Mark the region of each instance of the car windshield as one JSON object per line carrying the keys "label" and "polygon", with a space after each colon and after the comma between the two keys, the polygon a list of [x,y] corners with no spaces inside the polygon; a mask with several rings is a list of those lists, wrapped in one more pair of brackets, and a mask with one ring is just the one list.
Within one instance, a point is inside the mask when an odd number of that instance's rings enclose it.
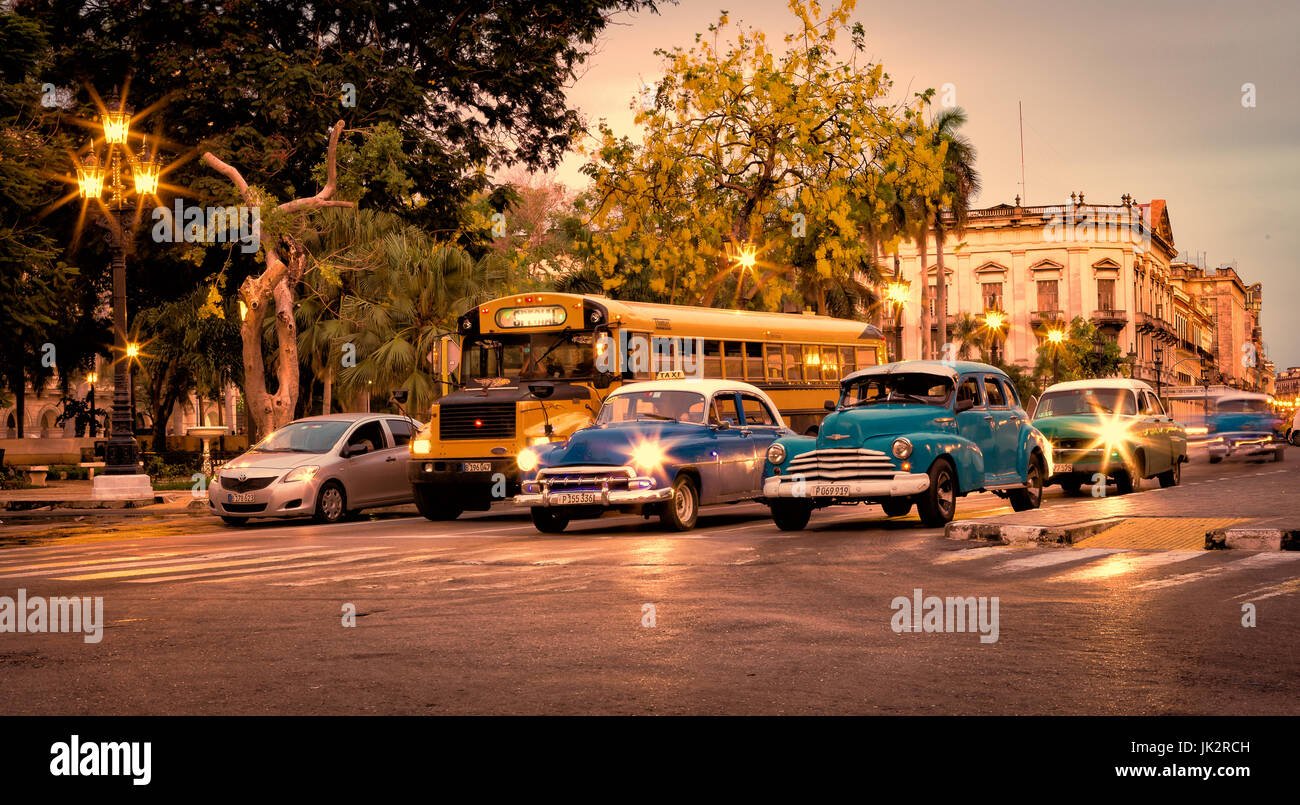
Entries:
{"label": "car windshield", "polygon": [[1035,412],[1035,419],[1059,416],[1085,414],[1109,414],[1136,415],[1134,396],[1129,389],[1113,388],[1098,388],[1051,391],[1044,394]]}
{"label": "car windshield", "polygon": [[598,425],[637,421],[672,421],[704,424],[706,407],[704,394],[687,391],[664,391],[660,390],[617,394],[609,396],[596,419]]}
{"label": "car windshield", "polygon": [[267,453],[289,452],[312,453],[326,453],[333,447],[352,423],[348,421],[336,420],[294,422],[273,432],[254,446],[250,452]]}
{"label": "car windshield", "polygon": [[1215,408],[1218,413],[1237,413],[1266,414],[1271,413],[1271,407],[1266,399],[1233,399],[1217,401]]}
{"label": "car windshield", "polygon": [[473,385],[476,381],[500,379],[511,382],[545,379],[589,378],[594,375],[595,361],[594,337],[591,332],[572,331],[563,333],[550,333],[487,335],[477,336],[465,344],[462,361],[463,379],[466,385]]}
{"label": "car windshield", "polygon": [[893,374],[871,375],[845,383],[841,393],[840,407],[849,407],[888,403],[905,403],[935,405],[945,405],[952,392],[954,383],[949,377],[921,372],[902,372]]}

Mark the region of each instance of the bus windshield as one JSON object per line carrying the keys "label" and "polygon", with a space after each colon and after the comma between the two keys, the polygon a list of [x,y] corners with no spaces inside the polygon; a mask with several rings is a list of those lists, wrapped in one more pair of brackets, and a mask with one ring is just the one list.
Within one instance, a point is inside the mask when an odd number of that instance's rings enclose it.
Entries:
{"label": "bus windshield", "polygon": [[562,333],[498,334],[476,336],[465,344],[462,359],[463,379],[466,385],[480,379],[504,378],[509,381],[589,378],[594,374],[595,364],[594,338],[592,332],[570,331]]}
{"label": "bus windshield", "polygon": [[1216,402],[1215,408],[1218,413],[1235,413],[1268,414],[1272,412],[1268,400],[1260,398],[1237,398],[1220,400]]}

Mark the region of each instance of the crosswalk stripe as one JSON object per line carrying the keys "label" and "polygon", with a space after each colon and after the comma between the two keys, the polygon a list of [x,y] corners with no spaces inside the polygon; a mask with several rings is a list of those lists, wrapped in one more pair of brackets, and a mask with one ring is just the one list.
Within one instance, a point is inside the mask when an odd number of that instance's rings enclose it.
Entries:
{"label": "crosswalk stripe", "polygon": [[1300,555],[1281,552],[1276,553],[1268,552],[1257,554],[1206,569],[1149,581],[1135,585],[1136,589],[1158,590],[1244,570],[1278,564],[1299,559]]}
{"label": "crosswalk stripe", "polygon": [[[191,562],[200,559],[211,559],[228,558],[236,556],[272,553],[284,548],[270,548],[253,550],[210,553],[180,552],[182,551],[163,552],[141,556],[124,556],[90,560],[72,561],[0,568],[0,570],[22,572],[12,572],[0,575],[0,579],[36,575],[50,575],[84,568],[89,570],[97,565],[112,565],[116,568],[121,568],[148,565],[163,565],[171,563]],[[30,571],[50,571],[42,573],[34,573]]]}
{"label": "crosswalk stripe", "polygon": [[317,561],[297,563],[281,566],[268,566],[257,568],[242,567],[233,569],[189,574],[178,576],[164,576],[155,578],[133,579],[125,579],[127,583],[144,584],[165,583],[198,579],[202,583],[241,581],[247,579],[261,579],[291,570],[365,561],[370,559],[387,557],[392,554],[386,551],[379,553],[351,555]]}
{"label": "crosswalk stripe", "polygon": [[1203,550],[1191,551],[1170,551],[1141,552],[1125,551],[1089,564],[1085,567],[1050,578],[1054,582],[1078,582],[1095,581],[1206,556],[1207,552]]}
{"label": "crosswalk stripe", "polygon": [[1043,553],[1005,562],[994,568],[993,573],[1007,573],[1038,569],[1064,563],[1088,560],[1120,552],[1122,549],[1100,548],[1093,549],[1064,549],[1044,551]]}
{"label": "crosswalk stripe", "polygon": [[[432,556],[418,556],[406,558],[389,562],[373,564],[367,568],[367,572],[346,574],[319,578],[314,578],[297,581],[289,581],[271,582],[273,586],[292,587],[306,587],[344,581],[352,581],[370,578],[409,574],[414,572],[427,573],[430,568],[414,567],[401,567],[397,569],[381,571],[374,569],[399,565],[403,565],[425,560],[439,558],[436,554]],[[492,575],[493,571],[481,575]]]}
{"label": "crosswalk stripe", "polygon": [[126,579],[138,576],[155,575],[213,568],[230,567],[241,565],[255,565],[297,559],[373,550],[374,546],[366,548],[342,549],[292,554],[286,554],[208,563],[195,563],[171,566],[153,566],[59,577],[59,581],[84,581],[106,579]]}

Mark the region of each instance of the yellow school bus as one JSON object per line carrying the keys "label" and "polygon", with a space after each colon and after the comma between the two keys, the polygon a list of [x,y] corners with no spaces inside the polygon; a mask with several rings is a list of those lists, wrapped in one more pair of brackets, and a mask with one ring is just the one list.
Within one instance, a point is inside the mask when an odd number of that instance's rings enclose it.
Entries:
{"label": "yellow school bus", "polygon": [[420,512],[433,520],[453,519],[466,510],[484,510],[519,493],[516,455],[527,445],[562,440],[593,421],[609,391],[625,382],[676,377],[730,378],[745,381],[768,391],[792,430],[813,433],[826,413],[824,402],[837,396],[839,378],[855,370],[884,361],[886,345],[878,328],[862,322],[809,314],[778,314],[620,301],[601,296],[541,292],[504,297],[476,306],[459,317],[457,327],[461,348],[456,389],[433,404],[428,423],[411,442],[408,474]]}

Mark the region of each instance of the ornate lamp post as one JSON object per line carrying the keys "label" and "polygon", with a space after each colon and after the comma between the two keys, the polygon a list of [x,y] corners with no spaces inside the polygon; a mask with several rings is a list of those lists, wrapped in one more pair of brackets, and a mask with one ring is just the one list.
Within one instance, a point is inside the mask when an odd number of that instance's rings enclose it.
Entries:
{"label": "ornate lamp post", "polygon": [[95,413],[95,385],[98,380],[98,376],[97,372],[93,370],[86,374],[86,379],[89,385],[87,400],[89,412],[89,436],[93,438],[97,435],[97,429]]}
{"label": "ornate lamp post", "polygon": [[[98,497],[135,497],[153,495],[148,476],[140,472],[138,445],[135,441],[127,339],[125,256],[128,244],[128,216],[133,207],[132,195],[138,202],[157,192],[161,166],[146,142],[139,155],[132,152],[129,142],[132,109],[114,91],[100,120],[106,152],[102,163],[95,153],[97,149],[92,143],[91,151],[76,171],[81,198],[94,202],[91,206],[104,212],[110,234],[112,261],[112,301],[114,334],[111,433],[106,449],[104,474],[96,477],[94,495]],[[128,170],[133,187],[127,186]]]}
{"label": "ornate lamp post", "polygon": [[1003,337],[1007,319],[1006,314],[999,310],[993,309],[985,309],[983,316],[983,326],[986,338],[990,346],[990,359],[996,361],[1000,356],[998,345],[999,340]]}
{"label": "ornate lamp post", "polygon": [[1161,395],[1161,389],[1163,365],[1163,355],[1164,351],[1161,346],[1156,346],[1153,353],[1155,369],[1156,389],[1156,395],[1158,400]]}
{"label": "ornate lamp post", "polygon": [[1065,341],[1065,333],[1063,329],[1057,327],[1048,330],[1046,336],[1049,347],[1052,354],[1052,363],[1053,383],[1059,382],[1059,355]]}

